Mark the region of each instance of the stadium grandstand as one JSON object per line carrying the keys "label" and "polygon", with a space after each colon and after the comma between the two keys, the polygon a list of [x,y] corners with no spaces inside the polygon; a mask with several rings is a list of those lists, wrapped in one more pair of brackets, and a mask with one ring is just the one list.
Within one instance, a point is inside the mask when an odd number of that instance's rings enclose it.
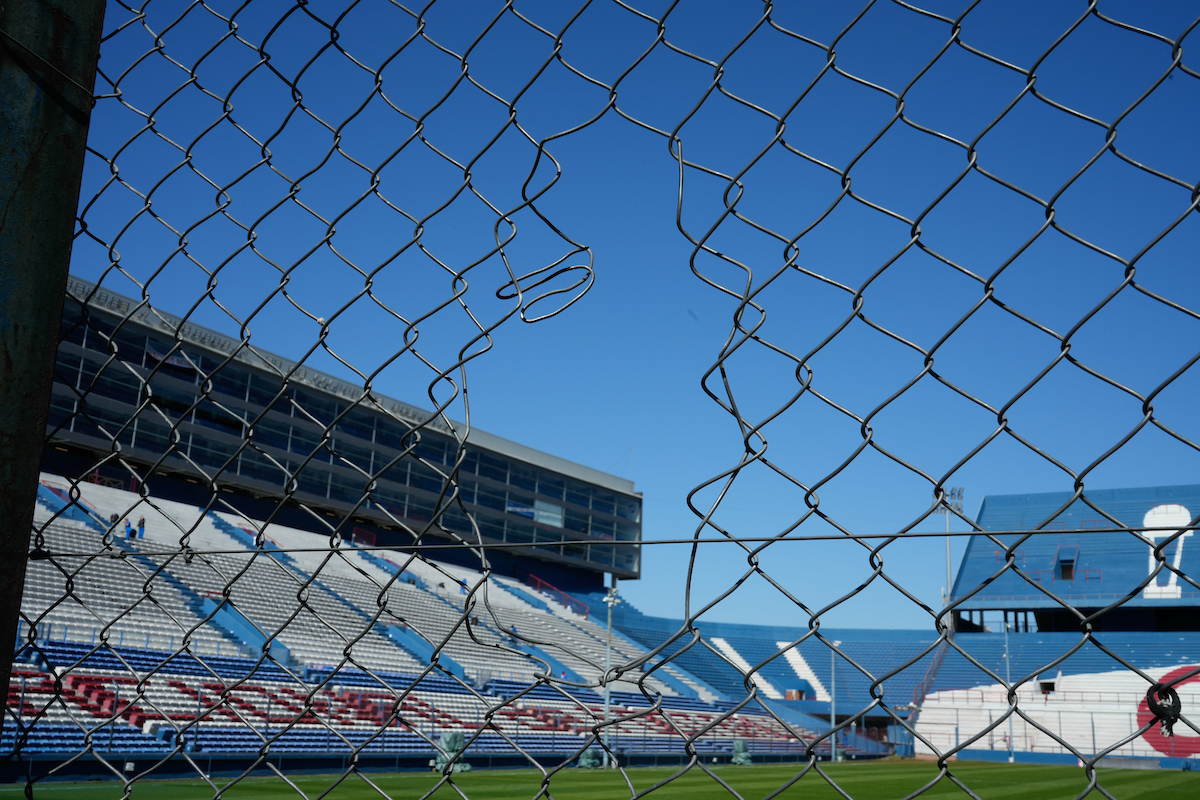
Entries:
{"label": "stadium grandstand", "polygon": [[[818,678],[803,667],[808,646],[794,648],[762,677],[766,700],[748,703],[741,669],[776,645],[749,632],[724,639],[723,665],[663,659],[655,634],[616,631],[611,643],[602,621],[606,578],[638,578],[641,501],[631,482],[471,429],[457,484],[478,534],[460,508],[437,513],[455,454],[454,424],[403,403],[377,395],[355,405],[351,386],[263,351],[232,357],[229,339],[73,277],[64,314],[34,525],[34,556],[28,565],[2,742],[13,776],[84,755],[63,774],[86,774],[101,759],[158,760],[169,754],[207,758],[211,769],[240,769],[262,757],[376,758],[388,766],[425,767],[441,734],[460,731],[470,738],[465,758],[488,764],[545,756],[561,760],[588,747],[604,719],[628,718],[606,728],[605,742],[615,752],[654,760],[694,752],[727,759],[740,739],[757,758],[796,758],[811,750],[830,758]],[[837,749],[854,758],[885,755],[887,736],[865,730],[841,736]],[[464,541],[529,545],[516,551],[453,548],[415,555],[413,544]],[[599,689],[607,660],[625,670]],[[205,485],[215,473],[218,501]],[[621,621],[637,613],[618,606]]]}
{"label": "stadium grandstand", "polygon": [[[644,614],[605,585],[640,576],[641,499],[631,482],[471,429],[457,484],[483,544],[525,544],[521,550],[454,548],[419,553],[413,544],[473,540],[469,516],[445,511],[443,527],[429,526],[453,468],[455,422],[419,427],[430,413],[378,394],[355,405],[353,387],[263,351],[231,357],[232,341],[163,312],[71,278],[35,518],[35,557],[29,564],[2,743],[11,760],[52,763],[81,754],[99,758],[158,759],[180,751],[233,770],[264,755],[340,760],[356,753],[394,766],[424,767],[443,732],[465,733],[468,759],[487,764],[520,763],[530,755],[560,761],[587,748],[606,718],[608,747],[632,764],[697,755],[728,759],[739,739],[759,759],[868,758],[959,750],[960,757],[1075,758],[1055,737],[1090,755],[1123,741],[1111,755],[1184,759],[1200,753],[1196,736],[1130,735],[1147,722],[1146,678],[1122,667],[1121,658],[1156,680],[1175,680],[1200,664],[1200,590],[1183,575],[1200,573],[1189,530],[1155,550],[1126,529],[1186,527],[1200,502],[1200,485],[1088,492],[1088,504],[1067,494],[985,497],[970,539],[954,585],[954,638],[947,643],[928,631],[848,629],[683,621]],[[1006,683],[1015,684],[1023,715],[998,724],[1008,705]],[[219,503],[201,483],[202,470],[217,474]],[[621,666],[606,697],[602,688],[607,663]],[[1179,689],[1185,710],[1198,700],[1185,681]],[[254,448],[238,449],[249,422]],[[833,743],[830,719],[844,729]]]}
{"label": "stadium grandstand", "polygon": [[[444,731],[480,731],[470,756],[512,755],[517,744],[529,753],[560,754],[580,749],[602,714],[600,693],[538,682],[547,672],[574,682],[595,682],[602,669],[605,631],[573,601],[511,578],[492,575],[479,599],[444,586],[475,585],[482,576],[463,567],[412,558],[404,552],[348,546],[319,561],[309,554],[328,549],[328,537],[272,524],[268,548],[257,548],[246,519],[84,482],[72,504],[59,476],[45,474],[40,485],[37,516],[47,554],[79,552],[114,529],[109,516],[134,504],[145,517],[145,536],[111,540],[119,557],[98,561],[68,577],[47,558],[31,563],[27,583],[23,628],[9,694],[10,716],[19,713],[21,726],[5,725],[4,746],[32,756],[86,750],[145,757],[169,753],[181,739],[187,750],[215,757],[255,754],[269,739],[271,753],[342,757],[350,747],[366,745],[365,753],[428,760],[433,752],[427,738]],[[795,731],[814,738],[823,721],[785,708],[791,731],[757,705],[748,706],[708,731],[711,721],[738,705],[677,668],[668,665],[642,682],[656,694],[660,709],[616,726],[610,737],[614,750],[658,754],[682,751],[682,732],[702,734],[693,745],[701,752],[728,755],[735,739],[745,739],[755,754],[797,754],[805,748]],[[639,714],[651,705],[637,683],[612,682],[613,715]],[[182,528],[209,554],[189,562],[161,555]],[[623,662],[646,656],[634,642],[618,636],[613,656]],[[880,755],[883,749],[861,736],[845,740],[851,755]],[[142,603],[146,579],[155,579],[154,604]],[[246,574],[223,595],[228,575]],[[467,627],[452,627],[466,609]],[[505,631],[520,629],[519,645]],[[63,602],[65,580],[75,583]]]}

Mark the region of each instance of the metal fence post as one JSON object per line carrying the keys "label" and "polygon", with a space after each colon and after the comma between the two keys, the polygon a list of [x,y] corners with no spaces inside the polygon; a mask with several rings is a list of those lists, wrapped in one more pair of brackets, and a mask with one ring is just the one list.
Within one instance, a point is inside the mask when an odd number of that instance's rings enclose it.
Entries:
{"label": "metal fence post", "polygon": [[87,0],[33,1],[7,4],[0,11],[0,488],[0,641],[11,643],[0,647],[0,679],[8,685],[25,571],[43,444],[58,332],[62,312],[84,157],[105,4]]}

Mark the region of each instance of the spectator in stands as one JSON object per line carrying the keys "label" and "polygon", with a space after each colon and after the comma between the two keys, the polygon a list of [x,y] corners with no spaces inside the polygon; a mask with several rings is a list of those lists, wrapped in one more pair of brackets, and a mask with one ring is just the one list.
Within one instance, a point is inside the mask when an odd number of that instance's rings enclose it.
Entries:
{"label": "spectator in stands", "polygon": [[120,515],[116,512],[113,512],[110,516],[110,523],[113,527],[117,526],[120,519]]}
{"label": "spectator in stands", "polygon": [[127,518],[124,522],[125,539],[129,540],[134,538],[134,532],[130,522]]}
{"label": "spectator in stands", "polygon": [[460,595],[467,595],[467,585],[465,579],[460,579],[459,584],[460,582]]}
{"label": "spectator in stands", "polygon": [[139,517],[137,525],[137,536],[136,538],[140,540],[144,538],[144,533],[145,523],[144,516]]}

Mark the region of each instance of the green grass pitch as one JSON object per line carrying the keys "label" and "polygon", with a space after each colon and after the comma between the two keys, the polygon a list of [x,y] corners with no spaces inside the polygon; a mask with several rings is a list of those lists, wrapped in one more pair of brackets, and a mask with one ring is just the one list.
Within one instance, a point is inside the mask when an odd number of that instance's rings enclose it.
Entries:
{"label": "green grass pitch", "polygon": [[[225,800],[266,800],[319,797],[346,800],[392,798],[421,798],[434,788],[440,776],[429,773],[371,773],[364,777],[351,775],[335,786],[337,776],[296,776],[293,789],[280,778],[247,778],[218,795]],[[983,800],[1071,800],[1087,787],[1082,768],[966,762],[952,765],[952,773]],[[937,777],[936,765],[926,762],[886,762],[822,765],[822,770],[855,800],[900,800]],[[555,800],[622,800],[644,792],[678,773],[669,768],[627,770],[633,793],[620,772],[565,769],[551,777],[549,797]],[[1189,772],[1100,769],[1100,784],[1116,800],[1197,800],[1200,796],[1200,773]],[[455,787],[443,786],[432,796],[432,800],[505,800],[535,797],[540,791],[541,774],[531,770],[495,770],[454,775]],[[746,800],[767,797],[798,775],[800,764],[715,768],[712,773]],[[715,779],[696,767],[650,793],[651,800],[723,800],[735,797]],[[196,800],[215,797],[212,786],[193,780],[135,782],[130,797],[141,799]],[[97,800],[122,797],[124,787],[114,782],[68,783],[39,782],[35,787],[35,798]],[[777,796],[785,800],[845,800],[814,769]],[[932,799],[969,797],[958,787],[945,778],[920,796]],[[0,786],[0,799],[24,797],[24,786]],[[224,789],[228,780],[215,780],[218,789]],[[1100,800],[1105,796],[1093,790],[1091,799]]]}

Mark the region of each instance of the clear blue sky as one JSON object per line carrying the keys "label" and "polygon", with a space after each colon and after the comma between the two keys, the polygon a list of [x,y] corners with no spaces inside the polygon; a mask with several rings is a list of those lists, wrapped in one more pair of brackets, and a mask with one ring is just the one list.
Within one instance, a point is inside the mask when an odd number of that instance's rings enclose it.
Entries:
{"label": "clear blue sky", "polygon": [[[975,143],[978,166],[1046,202],[1065,232],[1047,230],[1021,251],[1046,220],[1037,202],[971,171],[921,219],[921,243],[958,268],[911,246],[909,224],[847,197],[822,219],[841,191],[842,170],[859,197],[912,221],[955,182],[968,163],[966,148],[898,121],[863,153],[894,115],[893,97],[824,69],[824,49],[760,23],[761,5],[718,2],[630,3],[666,23],[666,41],[713,63],[725,60],[722,87],[702,102],[714,68],[659,44],[620,82],[616,105],[660,131],[679,129],[686,159],[729,176],[753,162],[735,208],[746,221],[722,216],[728,180],[688,167],[680,220],[728,259],[698,256],[695,269],[738,293],[748,277],[766,314],[758,335],[795,359],[754,341],[724,362],[741,416],[760,423],[792,400],[799,390],[795,360],[809,355],[813,390],[862,418],[922,372],[924,356],[857,319],[842,327],[862,286],[863,313],[873,323],[928,351],[982,299],[993,276],[994,299],[1061,336],[1124,281],[1125,264],[1175,226],[1135,263],[1137,284],[1185,308],[1200,309],[1200,219],[1188,189],[1200,177],[1200,80],[1178,68],[1118,124],[1117,148],[1175,184],[1104,152],[1080,178],[1071,177],[1104,148],[1106,128],[1171,68],[1172,48],[1164,42],[1088,17],[1037,68],[1036,89],[1102,126],[1027,95]],[[508,278],[494,254],[496,214],[464,192],[424,224],[418,250],[413,224],[450,201],[464,172],[417,139],[400,149],[417,126],[373,93],[374,76],[333,47],[315,15],[332,25],[344,3],[311,4],[277,26],[284,4],[255,4],[238,15],[238,35],[267,47],[270,65],[228,37],[229,25],[197,6],[176,24],[151,3],[145,24],[160,35],[166,57],[130,13],[110,5],[101,70],[119,84],[124,102],[154,117],[155,129],[115,100],[101,100],[90,147],[116,159],[124,185],[110,183],[84,217],[93,235],[112,244],[122,266],[166,310],[236,335],[245,319],[255,344],[299,360],[330,319],[328,348],[364,373],[374,373],[403,345],[405,325],[451,297],[451,272],[469,267],[467,302],[480,320],[494,321],[513,310],[493,294]],[[422,123],[427,141],[471,170],[473,188],[504,212],[521,204],[520,185],[529,176],[536,147],[506,123],[516,98],[517,121],[539,141],[595,121],[547,144],[562,178],[536,203],[552,224],[594,255],[594,287],[566,312],[535,324],[509,319],[468,369],[471,423],[507,438],[631,479],[644,494],[646,540],[689,538],[699,523],[684,499],[691,490],[737,464],[743,449],[738,425],[700,389],[729,336],[738,301],[706,284],[688,267],[693,247],[676,227],[679,169],[665,138],[606,110],[609,93],[552,62],[553,40],[509,12],[473,45],[503,4],[439,0],[426,12],[426,34],[458,54],[483,88],[461,81],[459,61],[418,38],[414,20],[386,3],[360,2],[338,22],[338,47],[380,72],[388,101]],[[905,116],[917,125],[971,144],[1023,92],[1026,77],[954,44],[912,84],[950,38],[951,25],[893,3],[874,3],[835,46],[842,71],[905,96]],[[932,483],[870,448],[825,482],[863,442],[858,425],[808,392],[764,428],[768,459],[807,486],[819,484],[820,510],[856,534],[941,530],[938,516],[921,519],[932,501]],[[996,416],[927,376],[872,417],[875,443],[934,479],[965,488],[968,517],[984,495],[1072,489],[1072,477],[1005,433],[946,478],[947,471],[997,430]],[[1140,400],[1068,363],[1059,364],[1006,413],[1012,430],[1077,473],[1131,432],[1143,418]],[[1126,287],[1072,336],[1071,354],[1085,365],[1145,397],[1198,352],[1198,319]],[[933,357],[939,375],[999,409],[1060,354],[1060,341],[993,303],[984,302]],[[515,9],[562,39],[561,57],[573,68],[610,85],[655,42],[656,25],[607,0],[593,3],[516,2]],[[962,18],[962,43],[1026,70],[1086,12],[1086,4],[983,1]],[[760,564],[781,585],[815,610],[871,576],[866,550],[852,540],[772,544]],[[1097,488],[1200,482],[1196,450],[1149,426],[1087,475]],[[713,519],[741,536],[775,536],[805,511],[803,492],[760,463],[736,480]],[[688,547],[645,547],[642,580],[622,585],[626,597],[647,613],[679,616],[688,572]],[[930,618],[880,580],[822,619],[835,627],[927,627]],[[935,606],[944,581],[944,541],[898,540],[883,552],[887,575]],[[771,586],[754,576],[709,614],[710,619],[802,624],[807,620]],[[518,275],[551,263],[576,249],[527,209],[512,215],[518,233],[505,252]],[[827,45],[864,9],[858,3],[787,4],[772,17],[783,28]],[[702,547],[691,582],[693,609],[720,594],[747,571],[744,554],[735,544]],[[1101,3],[1109,17],[1175,40],[1195,21],[1191,3]],[[453,304],[419,324],[418,351],[447,367],[472,335],[470,320]],[[1200,367],[1177,377],[1154,401],[1156,417],[1179,434],[1200,442],[1195,397]],[[383,393],[427,406],[432,371],[411,354],[374,379]],[[109,249],[80,236],[72,269],[137,296],[142,290],[111,267]],[[312,351],[307,363],[350,379],[355,375],[326,350]],[[85,201],[112,177],[99,157],[86,170]],[[1183,65],[1199,68],[1200,32],[1183,40]],[[785,243],[822,220],[796,242],[798,268],[785,268]],[[931,13],[956,17],[968,3],[931,2]],[[775,142],[776,121],[817,81],[787,117],[783,143]],[[540,189],[554,176],[544,159],[530,185]],[[368,270],[382,305],[359,296]],[[825,535],[835,529],[814,518],[797,531]],[[299,86],[305,108],[297,111],[283,77]],[[287,269],[290,300],[272,292]],[[703,490],[695,502],[706,510],[716,495]]]}

